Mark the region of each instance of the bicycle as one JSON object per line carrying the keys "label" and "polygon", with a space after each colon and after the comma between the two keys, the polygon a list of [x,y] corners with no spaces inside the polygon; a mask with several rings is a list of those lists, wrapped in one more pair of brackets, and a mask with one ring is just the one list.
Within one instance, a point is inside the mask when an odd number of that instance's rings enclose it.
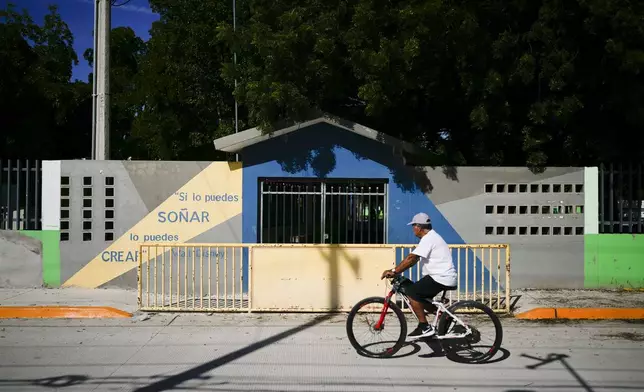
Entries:
{"label": "bicycle", "polygon": [[[432,306],[436,308],[436,314],[432,323],[436,334],[428,338],[440,341],[444,351],[449,355],[456,355],[462,362],[479,363],[484,362],[492,358],[499,350],[503,336],[503,332],[499,318],[490,308],[481,302],[469,300],[459,301],[447,308],[446,290],[442,294],[440,301],[425,299],[425,315],[432,316],[427,310],[427,306]],[[390,299],[398,293],[411,310],[410,300],[405,291],[405,287],[413,283],[411,280],[400,275],[396,275],[391,280],[392,287],[386,297],[368,297],[358,302],[349,313],[346,326],[348,337],[351,344],[358,353],[374,357],[391,357],[407,343],[407,324],[406,319],[400,307]],[[378,354],[368,351],[365,345],[361,345],[357,342],[352,323],[358,314],[359,311],[371,303],[382,309],[374,313],[379,313],[379,320],[368,327],[373,335],[383,333],[385,326],[384,319],[389,309],[393,310],[401,326],[401,331],[393,346],[386,349],[384,353]],[[494,342],[486,352],[473,359],[467,359],[457,354],[457,342],[464,340],[470,348],[480,340],[481,334],[478,329],[465,322],[455,314],[458,309],[477,309],[490,318],[495,328]],[[410,339],[417,340],[428,339],[411,337]],[[417,321],[417,316],[412,312]]]}

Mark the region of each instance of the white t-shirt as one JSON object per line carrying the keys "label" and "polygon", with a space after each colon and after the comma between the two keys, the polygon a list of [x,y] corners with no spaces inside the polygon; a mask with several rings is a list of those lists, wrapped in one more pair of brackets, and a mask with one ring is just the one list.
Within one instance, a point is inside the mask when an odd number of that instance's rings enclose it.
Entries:
{"label": "white t-shirt", "polygon": [[423,276],[429,275],[437,282],[446,286],[457,286],[457,275],[452,258],[452,253],[444,239],[433,229],[421,238],[419,243],[412,253],[420,257],[420,262],[421,272]]}

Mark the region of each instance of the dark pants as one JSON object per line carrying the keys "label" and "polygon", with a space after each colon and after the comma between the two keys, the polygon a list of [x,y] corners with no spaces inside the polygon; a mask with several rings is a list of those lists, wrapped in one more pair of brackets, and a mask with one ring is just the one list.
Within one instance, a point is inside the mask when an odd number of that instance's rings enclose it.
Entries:
{"label": "dark pants", "polygon": [[441,292],[447,290],[453,290],[457,287],[452,287],[443,285],[437,282],[430,276],[426,275],[418,281],[413,284],[406,287],[405,292],[409,297],[419,302],[429,301]]}

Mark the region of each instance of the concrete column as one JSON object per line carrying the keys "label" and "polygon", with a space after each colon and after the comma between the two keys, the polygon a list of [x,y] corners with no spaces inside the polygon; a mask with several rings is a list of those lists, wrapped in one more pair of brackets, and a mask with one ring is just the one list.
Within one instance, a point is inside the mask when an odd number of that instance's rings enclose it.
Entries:
{"label": "concrete column", "polygon": [[95,157],[96,160],[109,160],[109,154],[110,120],[109,79],[110,60],[109,55],[110,48],[111,10],[111,5],[110,0],[98,0],[96,6],[98,9],[98,33],[97,46],[95,50],[96,74],[96,91],[97,95],[96,102],[96,118]]}
{"label": "concrete column", "polygon": [[60,200],[61,178],[61,161],[42,161],[42,183],[41,196],[42,230],[60,230]]}
{"label": "concrete column", "polygon": [[598,172],[598,167],[584,167],[584,234],[598,234],[599,224],[599,195]]}

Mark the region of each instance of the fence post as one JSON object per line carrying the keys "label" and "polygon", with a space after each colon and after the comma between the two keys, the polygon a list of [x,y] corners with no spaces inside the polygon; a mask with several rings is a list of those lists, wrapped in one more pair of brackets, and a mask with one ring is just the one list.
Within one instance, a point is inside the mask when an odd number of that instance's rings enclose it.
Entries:
{"label": "fence post", "polygon": [[[41,202],[42,230],[61,230],[61,161],[43,161],[41,169],[42,176],[41,193]],[[65,231],[69,234],[69,229]],[[70,217],[65,220],[69,221]],[[67,189],[70,189],[68,184]],[[71,197],[71,193],[68,198]]]}
{"label": "fence post", "polygon": [[248,313],[251,313],[253,308],[252,306],[253,290],[252,278],[253,274],[252,272],[253,264],[252,257],[254,249],[254,248],[251,244],[248,248],[248,283],[249,281],[248,288]]}
{"label": "fence post", "polygon": [[506,282],[505,286],[506,308],[506,312],[510,312],[511,308],[510,297],[510,284],[511,262],[511,256],[510,245],[506,243]]}
{"label": "fence post", "polygon": [[597,234],[600,229],[600,222],[603,211],[602,194],[603,186],[599,180],[603,172],[600,173],[597,167],[586,167],[584,170],[584,234]]}
{"label": "fence post", "polygon": [[139,253],[137,269],[137,280],[138,298],[137,300],[139,308],[142,308],[142,269],[143,249],[144,245],[139,245]]}

